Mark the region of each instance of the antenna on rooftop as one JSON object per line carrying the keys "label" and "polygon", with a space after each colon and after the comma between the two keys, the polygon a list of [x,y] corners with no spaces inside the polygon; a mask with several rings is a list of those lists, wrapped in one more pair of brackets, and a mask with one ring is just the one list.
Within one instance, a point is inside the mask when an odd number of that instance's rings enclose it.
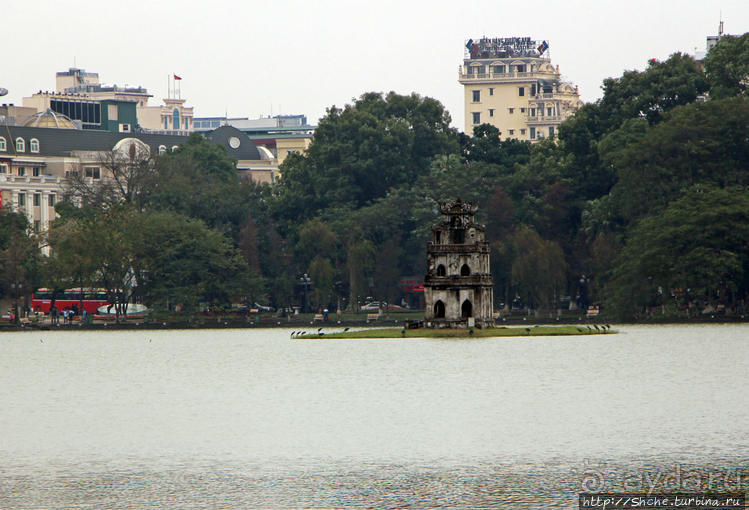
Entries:
{"label": "antenna on rooftop", "polygon": [[724,23],[722,19],[722,11],[720,11],[719,32],[718,35],[720,37],[724,36],[723,35]]}

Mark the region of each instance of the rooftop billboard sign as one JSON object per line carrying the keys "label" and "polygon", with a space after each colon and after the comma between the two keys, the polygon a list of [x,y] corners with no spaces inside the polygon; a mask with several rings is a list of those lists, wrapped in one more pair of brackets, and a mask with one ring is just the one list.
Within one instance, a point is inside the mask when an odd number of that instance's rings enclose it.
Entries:
{"label": "rooftop billboard sign", "polygon": [[508,38],[482,38],[476,41],[472,39],[467,41],[466,46],[471,59],[480,58],[499,58],[528,56],[537,57],[541,55],[548,48],[548,44],[545,40],[541,45],[529,37],[510,37]]}

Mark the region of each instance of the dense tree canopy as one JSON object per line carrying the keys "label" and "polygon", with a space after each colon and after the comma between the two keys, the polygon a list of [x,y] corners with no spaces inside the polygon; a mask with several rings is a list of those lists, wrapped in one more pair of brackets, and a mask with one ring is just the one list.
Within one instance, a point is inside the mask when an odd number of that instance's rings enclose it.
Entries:
{"label": "dense tree canopy", "polygon": [[414,180],[428,171],[431,160],[436,154],[448,154],[458,149],[456,133],[449,127],[450,117],[438,101],[415,94],[402,96],[392,92],[386,95],[375,93],[364,94],[351,105],[346,105],[343,109],[331,107],[319,124],[312,143],[305,156],[292,156],[284,162],[277,206],[282,217],[289,219],[310,218],[332,205],[340,206],[361,207],[385,195],[388,190]]}
{"label": "dense tree canopy", "polygon": [[[23,288],[43,279],[49,287],[106,286],[161,308],[262,300],[278,306],[353,307],[366,297],[419,304],[417,295],[404,293],[399,282],[423,277],[429,229],[439,219],[439,203],[456,197],[479,204],[478,221],[485,223],[491,251],[496,303],[527,305],[537,311],[558,309],[562,303],[601,303],[608,312],[633,317],[659,307],[722,306],[738,311],[749,296],[746,252],[749,169],[746,35],[723,38],[705,59],[705,74],[691,57],[676,53],[663,62],[650,61],[645,69],[603,81],[603,98],[582,108],[558,128],[558,136],[532,143],[504,139],[499,129],[485,124],[464,135],[449,127],[450,117],[438,101],[416,95],[366,93],[343,107],[329,107],[306,154],[291,154],[282,165],[282,180],[271,186],[238,181],[233,161],[222,148],[195,134],[176,151],[147,159],[134,154],[113,156],[106,166],[117,177],[94,189],[83,179],[71,179],[69,194],[82,208],[63,201],[48,240],[53,249],[43,272],[36,262],[22,266]],[[40,245],[23,217],[0,216],[0,240],[0,250]]]}
{"label": "dense tree canopy", "polygon": [[716,99],[740,95],[746,95],[749,88],[749,32],[739,36],[723,36],[710,51],[705,60],[705,67],[707,78],[710,84],[710,96]]}

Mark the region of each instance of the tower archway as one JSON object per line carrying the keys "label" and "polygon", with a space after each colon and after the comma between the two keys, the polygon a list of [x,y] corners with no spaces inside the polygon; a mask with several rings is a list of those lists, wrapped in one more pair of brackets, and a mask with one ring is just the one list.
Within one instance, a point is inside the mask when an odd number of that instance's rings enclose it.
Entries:
{"label": "tower archway", "polygon": [[444,303],[440,300],[439,300],[435,302],[434,307],[434,317],[437,318],[444,318],[445,316],[445,307]]}
{"label": "tower archway", "polygon": [[466,299],[463,303],[461,307],[461,318],[466,318],[473,317],[472,306],[472,304],[470,300]]}

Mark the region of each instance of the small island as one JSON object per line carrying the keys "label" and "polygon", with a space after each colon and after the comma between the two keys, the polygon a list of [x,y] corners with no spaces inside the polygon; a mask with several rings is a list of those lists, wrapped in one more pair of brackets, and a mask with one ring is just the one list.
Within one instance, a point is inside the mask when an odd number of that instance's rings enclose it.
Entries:
{"label": "small island", "polygon": [[525,327],[507,327],[503,326],[484,328],[420,328],[416,329],[398,328],[370,328],[359,330],[349,330],[349,329],[326,332],[323,328],[317,330],[294,332],[291,337],[299,339],[312,339],[316,338],[335,339],[343,339],[402,338],[483,338],[533,336],[573,336],[597,334],[613,334],[618,332],[607,325],[570,325],[552,326],[534,325]]}
{"label": "small island", "polygon": [[371,328],[351,331],[348,327],[342,330],[327,332],[322,327],[310,332],[304,331],[292,332],[292,338],[308,339],[321,338],[453,338],[523,336],[561,336],[615,333],[608,325],[553,325],[549,326],[535,325],[514,327],[496,326],[493,310],[492,280],[489,261],[489,247],[485,239],[485,226],[473,222],[477,207],[458,198],[453,202],[440,203],[443,220],[432,228],[431,240],[427,245],[427,273],[424,279],[425,311],[423,320],[408,320],[401,328]]}

